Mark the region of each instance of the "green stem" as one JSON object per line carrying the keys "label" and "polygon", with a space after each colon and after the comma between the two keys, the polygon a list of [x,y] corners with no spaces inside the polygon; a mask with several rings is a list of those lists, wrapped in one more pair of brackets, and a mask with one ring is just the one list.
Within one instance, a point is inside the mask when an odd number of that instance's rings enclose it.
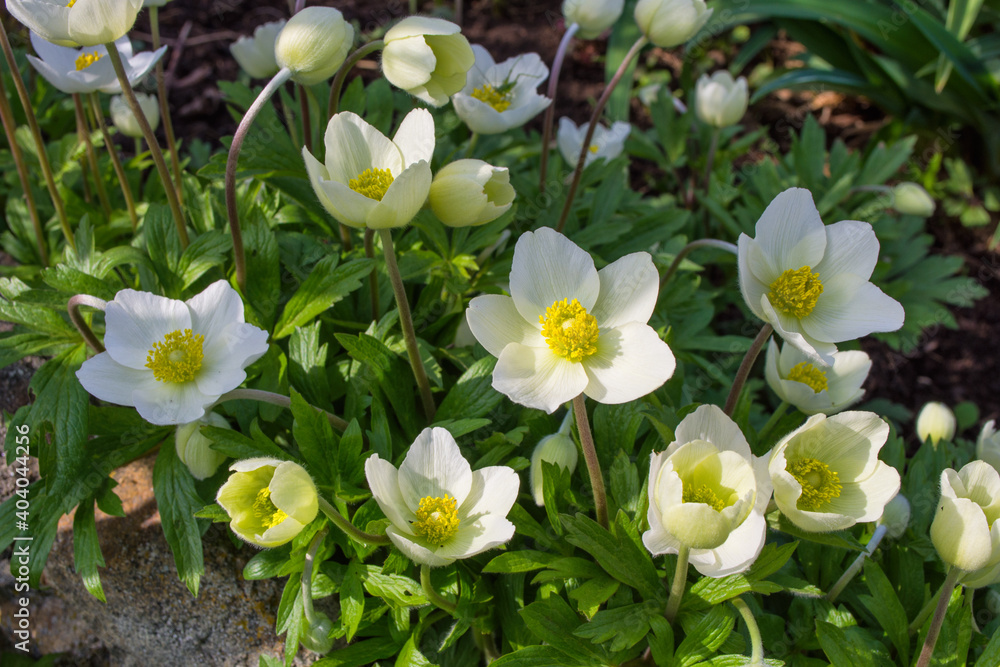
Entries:
{"label": "green stem", "polygon": [[602,472],[588,418],[586,410],[584,394],[581,393],[573,399],[572,404],[581,444],[588,470],[594,496],[595,510],[598,523],[605,529],[609,529],[609,521],[605,487]]}
{"label": "green stem", "polygon": [[908,634],[915,634],[921,628],[928,618],[938,602],[941,595],[944,590],[944,582],[933,597],[926,603],[912,623],[908,627]]}
{"label": "green stem", "polygon": [[707,196],[708,193],[710,178],[715,159],[721,132],[721,128],[713,128],[711,137],[703,180],[703,186]]}
{"label": "green stem", "polygon": [[[168,102],[163,61],[162,56],[155,65],[155,73],[158,95],[158,100],[168,151],[171,157],[171,163],[177,196],[179,201],[183,204],[183,195],[179,153],[177,149],[175,136]],[[158,6],[150,6],[150,21],[153,51],[159,49],[161,45],[158,16]]]}
{"label": "green stem", "polygon": [[311,153],[313,152],[312,132],[309,108],[309,101],[305,86],[298,84],[296,87],[300,105],[300,110],[302,129],[303,143],[306,149]]}
{"label": "green stem", "polygon": [[690,548],[682,545],[679,550],[677,563],[665,612],[665,616],[669,623],[673,623],[680,605],[686,586],[687,575],[689,562]]}
{"label": "green stem", "polygon": [[[217,399],[216,404],[232,400],[244,399],[270,403],[285,408],[291,408],[291,398],[282,395],[262,390],[245,388],[238,388],[225,393]],[[312,406],[316,410],[325,415],[332,426],[343,432],[349,424],[339,417],[320,408]]]}
{"label": "green stem", "polygon": [[570,212],[575,195],[579,185],[586,160],[596,127],[599,122],[601,115],[615,88],[623,76],[631,61],[648,42],[646,36],[640,36],[627,53],[622,62],[603,92],[596,105],[589,124],[587,133],[582,144],[578,160],[563,209],[555,231],[562,232]]}
{"label": "green stem", "polygon": [[951,567],[942,586],[939,599],[917,662],[915,667],[927,667],[930,663],[933,653],[944,619],[952,593],[962,573],[958,568]]}
{"label": "green stem", "polygon": [[765,438],[784,415],[790,406],[789,402],[783,400],[775,410],[771,416],[759,432],[758,437],[758,442],[764,442]]}
{"label": "green stem", "polygon": [[[371,272],[369,281],[370,285],[370,292],[372,320],[377,322],[379,319],[379,297],[378,276],[377,267],[375,267],[373,261],[373,267]],[[364,246],[365,254],[368,259],[374,260],[374,229],[366,228],[364,235]]]}
{"label": "green stem", "polygon": [[773,331],[772,325],[765,323],[749,348],[738,369],[725,404],[724,413],[731,417],[737,401],[754,363],[765,343]]}
{"label": "green stem", "polygon": [[828,592],[826,596],[827,600],[832,603],[862,568],[866,558],[872,555],[888,531],[888,527],[883,524],[879,524],[876,528],[866,547],[865,551],[858,555],[852,563]]}
{"label": "green stem", "polygon": [[724,241],[713,239],[700,239],[690,242],[681,249],[678,253],[660,281],[660,291],[676,272],[684,258],[694,250],[703,247],[710,247],[727,251],[733,254],[738,254],[738,247],[731,243]]}
{"label": "green stem", "polygon": [[737,597],[730,600],[731,604],[737,609],[746,624],[751,640],[751,655],[749,667],[763,667],[763,652],[762,637],[754,616],[748,605],[741,598]]}
{"label": "green stem", "polygon": [[102,179],[96,155],[90,135],[90,127],[83,106],[81,95],[77,93],[72,95],[76,118],[79,141],[84,143],[88,164],[93,177],[101,208],[106,220],[110,221],[111,215],[111,207],[107,192]]}
{"label": "green stem", "polygon": [[430,567],[422,563],[420,571],[420,580],[423,591],[426,597],[436,606],[454,616],[458,606],[443,597],[433,588],[430,578]]}
{"label": "green stem", "polygon": [[474,150],[478,142],[480,134],[476,132],[472,132],[469,139],[464,155],[465,159],[471,158],[474,153]]}
{"label": "green stem", "polygon": [[413,15],[418,13],[418,4],[417,0],[409,0],[408,4],[409,8],[409,15]]}
{"label": "green stem", "polygon": [[71,321],[77,329],[89,347],[96,353],[103,353],[105,349],[79,311],[80,306],[86,306],[103,311],[107,305],[106,301],[97,298],[89,295],[75,295],[68,300],[67,309]]}
{"label": "green stem", "polygon": [[320,509],[330,520],[337,527],[354,540],[363,543],[373,545],[386,546],[391,544],[391,540],[384,534],[378,535],[365,532],[357,528],[345,518],[324,498],[320,497],[318,500]]}
{"label": "green stem", "polygon": [[16,125],[12,110],[3,83],[2,77],[0,77],[0,116],[7,140],[24,193],[26,203],[35,233],[37,248],[41,266],[46,268],[49,264],[45,241],[45,235],[32,190],[27,168],[20,147],[16,141]]}
{"label": "green stem", "polygon": [[138,220],[133,196],[127,176],[105,122],[102,110],[98,100],[97,93],[90,93],[89,100],[93,114],[104,141],[105,147],[109,154],[124,197],[133,232],[137,231]]}
{"label": "green stem", "polygon": [[45,144],[41,134],[29,95],[20,74],[6,31],[1,30],[0,41],[6,60],[11,71],[13,81],[35,143],[42,172],[63,233],[70,247],[75,251],[75,239],[69,224],[63,200],[58,191],[46,150]]}
{"label": "green stem", "polygon": [[328,110],[328,117],[330,118],[338,112],[341,93],[346,79],[350,71],[362,58],[384,46],[384,41],[380,40],[375,40],[361,46],[348,56],[335,76],[331,85]]}
{"label": "green stem", "polygon": [[181,209],[176,189],[172,185],[171,176],[166,164],[163,154],[153,132],[128,80],[120,54],[114,42],[108,42],[105,46],[121,86],[124,97],[135,117],[145,139],[154,162],[171,210],[183,250],[189,245],[184,215]]}
{"label": "green stem", "polygon": [[281,112],[284,117],[286,126],[290,137],[295,148],[297,154],[301,153],[302,146],[299,140],[293,112],[289,105],[285,103],[285,100],[279,96],[281,103],[277,103],[280,107]]}
{"label": "green stem", "polygon": [[579,25],[574,22],[566,30],[557,49],[548,81],[547,97],[551,100],[544,117],[543,126],[543,134],[540,165],[539,188],[540,194],[545,192],[547,170],[555,111],[558,81],[565,56],[573,37],[579,29]]}
{"label": "green stem", "polygon": [[379,235],[382,243],[387,272],[390,278],[400,316],[400,322],[403,333],[410,364],[420,392],[424,413],[429,423],[433,420],[436,409],[429,381],[420,355],[410,309],[401,276],[395,256],[390,229],[379,229]]}
{"label": "green stem", "polygon": [[303,611],[307,621],[310,626],[315,625],[317,620],[314,613],[312,595],[312,576],[316,554],[323,540],[329,531],[329,527],[323,527],[314,537],[305,556],[303,564],[303,569],[300,582],[303,605]]}

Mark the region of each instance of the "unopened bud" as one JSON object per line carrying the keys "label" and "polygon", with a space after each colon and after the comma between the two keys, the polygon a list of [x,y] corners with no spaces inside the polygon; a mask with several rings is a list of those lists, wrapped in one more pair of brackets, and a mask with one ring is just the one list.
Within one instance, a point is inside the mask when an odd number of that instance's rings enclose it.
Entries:
{"label": "unopened bud", "polygon": [[926,442],[929,438],[933,445],[937,445],[939,441],[944,440],[951,441],[956,431],[956,417],[950,408],[941,402],[929,402],[923,406],[917,418],[916,429],[921,442]]}
{"label": "unopened bud", "polygon": [[578,459],[578,452],[572,437],[561,432],[542,438],[536,446],[532,455],[530,470],[530,481],[533,496],[537,505],[544,506],[542,462],[558,465],[571,473],[575,470]]}
{"label": "unopened bud", "polygon": [[[110,111],[113,124],[122,134],[134,138],[142,138],[144,135],[136,118],[126,100],[121,96],[115,96],[111,98]],[[135,93],[137,100],[152,130],[156,130],[160,121],[160,111],[157,97],[152,94]]]}
{"label": "unopened bud", "polygon": [[904,533],[909,524],[911,513],[910,503],[904,495],[898,494],[885,506],[882,516],[878,521],[878,524],[886,526],[888,536],[893,539],[896,539]]}
{"label": "unopened bud", "polygon": [[230,425],[226,419],[215,413],[210,413],[201,420],[178,426],[175,435],[175,444],[178,457],[187,467],[193,476],[200,481],[214,475],[219,466],[227,457],[223,454],[211,448],[212,440],[201,433],[201,426],[206,425],[221,428],[231,429]]}
{"label": "unopened bud", "polygon": [[903,182],[895,186],[893,190],[894,203],[893,207],[901,213],[919,216],[925,218],[931,216],[934,212],[936,205],[934,200],[924,188],[914,182]]}
{"label": "unopened bud", "polygon": [[316,84],[333,76],[343,63],[353,43],[354,28],[345,21],[340,11],[327,7],[307,7],[297,13],[288,21],[275,42],[275,58],[279,67],[291,69],[293,81],[305,85]]}

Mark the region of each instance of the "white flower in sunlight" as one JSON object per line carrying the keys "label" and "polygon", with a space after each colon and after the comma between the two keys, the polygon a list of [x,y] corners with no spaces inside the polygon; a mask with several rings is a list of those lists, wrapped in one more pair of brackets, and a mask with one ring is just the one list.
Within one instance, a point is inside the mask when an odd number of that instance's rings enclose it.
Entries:
{"label": "white flower in sunlight", "polygon": [[701,28],[713,13],[714,9],[708,9],[704,0],[639,0],[634,11],[634,18],[640,29],[650,42],[662,48],[673,48],[690,40]]}
{"label": "white flower in sunlight", "polygon": [[956,417],[953,411],[944,403],[933,401],[925,404],[920,411],[916,420],[916,431],[921,443],[930,440],[933,445],[937,445],[940,440],[951,441],[955,436],[957,425]]}
{"label": "white flower in sunlight", "polygon": [[443,224],[458,227],[481,225],[494,220],[511,208],[516,193],[511,185],[508,169],[504,167],[495,167],[483,161],[474,159],[463,159],[447,164],[435,174],[429,193],[429,203],[434,213]]}
{"label": "white flower in sunlight", "polygon": [[[134,138],[143,138],[144,135],[138,121],[133,113],[131,108],[122,96],[111,97],[110,111],[113,124],[121,132],[127,136]],[[157,97],[153,94],[135,93],[138,102],[152,130],[156,130],[160,121],[160,110]]]}
{"label": "white flower in sunlight", "polygon": [[407,225],[426,202],[432,181],[430,162],[435,146],[434,121],[428,110],[414,109],[404,118],[391,141],[353,112],[341,112],[330,118],[325,135],[325,164],[321,163],[304,147],[303,154],[310,181],[321,203],[332,216],[345,225],[357,228],[385,229]]}
{"label": "white flower in sunlight", "polygon": [[214,475],[219,466],[228,456],[211,448],[212,440],[201,433],[201,427],[206,425],[218,428],[231,429],[229,422],[222,416],[214,412],[210,412],[200,419],[177,427],[175,434],[175,447],[178,457],[196,479],[203,480]]}
{"label": "white flower in sunlight", "polygon": [[834,352],[832,366],[813,365],[809,358],[793,345],[785,344],[779,353],[777,345],[772,337],[767,350],[765,364],[765,376],[768,384],[778,397],[792,405],[807,415],[821,413],[829,415],[843,410],[860,400],[865,392],[861,387],[867,377],[871,367],[871,360],[866,353],[859,351]]}
{"label": "white flower in sunlight", "polygon": [[[585,166],[599,159],[613,160],[623,152],[625,142],[631,131],[631,124],[619,121],[612,124],[610,129],[601,124],[597,125],[588,150],[585,162]],[[576,166],[589,124],[585,123],[578,127],[569,117],[560,117],[557,133],[557,145],[563,157],[572,168]]]}
{"label": "white flower in sunlight", "polygon": [[615,404],[628,402],[654,391],[673,375],[676,361],[668,346],[647,323],[653,311],[659,288],[658,274],[648,253],[639,252],[624,256],[598,272],[590,255],[558,232],[546,227],[525,233],[517,240],[510,277],[510,296],[484,295],[473,298],[466,313],[472,332],[487,351],[499,358],[493,374],[493,387],[517,403],[550,412],[582,393],[602,403]]}
{"label": "white flower in sunlight", "polygon": [[735,80],[727,70],[720,70],[710,76],[702,75],[698,80],[696,86],[695,107],[698,118],[706,124],[721,128],[736,124],[741,120],[748,107],[749,96],[746,78],[742,76]]}
{"label": "white flower in sunlight", "polygon": [[383,39],[385,45],[382,51],[382,70],[386,78],[391,84],[408,92],[419,99],[436,107],[446,105],[450,96],[460,91],[466,84],[468,72],[475,62],[475,57],[467,39],[461,33],[458,25],[442,19],[419,16],[411,16],[404,19],[387,31]]}
{"label": "white flower in sunlight", "polygon": [[279,70],[275,55],[275,44],[278,36],[286,24],[286,20],[282,19],[277,21],[268,22],[256,27],[252,36],[241,36],[229,46],[230,51],[234,58],[242,69],[253,78],[263,79],[273,77]]}
{"label": "white flower in sunlight", "polygon": [[206,409],[223,394],[239,386],[247,378],[244,368],[268,351],[267,332],[245,322],[243,304],[237,292],[221,279],[185,302],[131,289],[120,290],[105,310],[106,331],[104,341],[107,350],[86,361],[76,374],[83,387],[98,399],[125,406],[134,406],[142,417],[153,424],[166,425],[187,423],[203,418]]}
{"label": "white flower in sunlight", "polygon": [[452,101],[457,114],[473,132],[481,134],[496,134],[522,125],[546,108],[551,103],[550,99],[537,93],[537,87],[547,78],[549,71],[537,53],[525,53],[497,64],[487,50],[479,45],[472,45],[476,63],[469,72],[465,87],[453,96]]}
{"label": "white flower in sunlight", "polygon": [[[54,87],[67,94],[101,92],[112,94],[121,93],[121,88],[104,45],[81,48],[61,46],[47,41],[32,31],[29,38],[38,57],[28,54],[27,59],[38,72]],[[166,45],[155,51],[149,51],[133,54],[133,46],[127,37],[120,37],[115,43],[121,55],[128,80],[134,86],[146,76],[166,51]]]}
{"label": "white flower in sunlight", "polygon": [[1000,474],[990,465],[982,461],[972,461],[957,472],[953,469],[945,469],[941,476],[941,497],[930,530],[931,539],[939,555],[946,564],[965,571],[958,581],[969,588],[978,588],[1000,581]]}
{"label": "white flower in sunlight", "polygon": [[579,24],[578,36],[582,39],[594,39],[617,22],[623,11],[624,5],[624,0],[563,0],[562,11],[567,25],[574,23]]}
{"label": "white flower in sunlight", "polygon": [[980,433],[977,439],[976,454],[977,458],[988,463],[1000,472],[1000,433],[995,429],[995,420],[989,420],[984,424]]}
{"label": "white flower in sunlight", "polygon": [[448,565],[455,560],[470,557],[510,541],[515,527],[506,517],[516,499],[519,487],[519,477],[510,467],[492,466],[473,471],[461,453],[453,437],[445,428],[425,428],[411,446],[398,469],[376,454],[366,460],[365,473],[374,498],[391,524],[386,530],[387,535],[402,552],[416,563],[432,566]]}
{"label": "white flower in sunlight", "polygon": [[875,521],[880,518],[886,505],[900,490],[900,475],[895,469],[878,459],[878,454],[889,434],[889,425],[872,412],[850,411],[830,417],[820,414],[811,416],[805,424],[783,438],[773,449],[768,466],[774,489],[774,499],[781,512],[799,528],[809,532],[827,532],[845,529],[858,523]]}
{"label": "white flower in sunlight", "polygon": [[231,517],[230,527],[237,536],[258,547],[273,548],[289,542],[314,520],[318,512],[318,494],[313,480],[302,466],[294,462],[262,457],[238,461],[229,466],[233,473],[219,489],[215,500]]}
{"label": "white flower in sunlight", "polygon": [[721,577],[746,570],[758,556],[764,544],[766,524],[763,514],[772,493],[764,459],[752,455],[749,445],[737,425],[716,406],[705,404],[685,417],[676,428],[675,439],[666,450],[652,455],[648,482],[649,505],[647,515],[650,528],[642,536],[644,545],[654,555],[677,553],[682,546],[690,548],[690,562],[701,574],[711,577]]}
{"label": "white flower in sunlight", "polygon": [[292,80],[303,85],[309,86],[331,78],[341,66],[354,42],[354,27],[345,21],[340,11],[329,7],[306,7],[294,15],[281,30],[275,42],[275,58],[279,68],[289,68],[292,72]]}
{"label": "white flower in sunlight", "polygon": [[756,224],[755,239],[741,233],[738,243],[739,283],[746,303],[754,314],[770,324],[784,340],[796,346],[812,360],[831,365],[837,342],[852,340],[876,331],[895,331],[903,325],[903,307],[869,281],[878,259],[879,243],[869,223],[856,221],[843,221],[824,226],[808,190],[793,188],[782,192],[772,201]]}
{"label": "white flower in sunlight", "polygon": [[66,4],[59,0],[6,0],[6,8],[17,20],[44,39],[55,44],[72,47],[93,46],[114,42],[124,36],[132,27],[143,4],[143,0],[78,0]]}

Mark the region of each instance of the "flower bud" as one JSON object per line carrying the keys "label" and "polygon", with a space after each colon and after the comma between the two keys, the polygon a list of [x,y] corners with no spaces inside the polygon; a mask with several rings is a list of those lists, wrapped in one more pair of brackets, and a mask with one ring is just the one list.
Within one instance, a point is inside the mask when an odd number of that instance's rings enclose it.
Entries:
{"label": "flower bud", "polygon": [[[127,136],[140,139],[144,136],[139,123],[125,99],[121,96],[116,96],[111,98],[110,111],[113,124],[118,130]],[[160,121],[160,111],[157,97],[153,94],[135,93],[137,100],[152,130],[156,130]]]}
{"label": "flower bud", "polygon": [[567,25],[574,23],[579,25],[578,36],[582,39],[594,39],[617,22],[622,13],[624,6],[624,0],[563,0],[562,11]]}
{"label": "flower bud", "polygon": [[992,583],[1000,573],[1000,541],[996,538],[1000,530],[1000,474],[983,461],[973,461],[957,472],[947,468],[941,474],[941,497],[930,530],[931,539],[940,557],[946,564],[964,571],[961,583],[974,588]]}
{"label": "flower bud", "polygon": [[418,16],[410,16],[397,24],[385,34],[382,55],[382,69],[386,78],[391,84],[436,107],[442,106],[448,103],[450,96],[460,91],[466,84],[468,72],[476,60],[469,42],[461,33],[458,25],[441,19]]}
{"label": "flower bud", "polygon": [[318,497],[315,485],[306,470],[297,463],[264,457],[237,461],[229,467],[233,473],[218,491],[216,501],[231,517],[230,527],[237,536],[259,547],[272,548],[289,542],[308,524],[314,519],[318,511]]}
{"label": "flower bud", "polygon": [[977,440],[976,455],[977,458],[988,463],[1000,472],[1000,432],[995,431],[995,420],[990,420],[984,424]]}
{"label": "flower bud", "polygon": [[696,86],[696,112],[699,119],[706,124],[721,128],[737,124],[747,110],[749,95],[745,76],[735,80],[727,70],[719,70],[711,76],[703,75],[698,79]]}
{"label": "flower bud", "polygon": [[916,421],[916,428],[918,436],[921,442],[926,442],[929,438],[932,444],[936,446],[940,440],[952,440],[956,431],[956,417],[950,408],[941,402],[928,402],[921,410]]}
{"label": "flower bud", "polygon": [[510,183],[508,170],[503,167],[495,167],[477,159],[463,159],[448,164],[436,173],[430,188],[429,201],[434,214],[446,225],[456,227],[481,225],[496,219],[510,208],[516,194]]}
{"label": "flower bud", "polygon": [[321,612],[314,612],[314,621],[302,636],[300,641],[303,647],[318,654],[327,654],[332,648],[334,640],[329,635],[333,626],[332,622],[328,616]]}
{"label": "flower bud", "polygon": [[557,433],[542,438],[536,446],[531,457],[530,474],[530,483],[533,496],[538,506],[544,506],[542,462],[558,465],[571,473],[575,470],[578,460],[578,452],[575,444],[570,436],[562,433]]}
{"label": "flower bud", "polygon": [[201,426],[206,425],[221,428],[231,429],[230,423],[223,417],[211,411],[203,419],[178,426],[175,435],[175,444],[178,457],[188,468],[194,478],[202,480],[214,475],[219,466],[227,457],[223,454],[211,448],[212,440],[201,433]]}
{"label": "flower bud", "polygon": [[639,0],[634,12],[634,18],[642,32],[654,45],[664,48],[673,48],[690,40],[707,21],[714,10],[709,10],[703,0]]}
{"label": "flower bud", "polygon": [[272,77],[278,72],[279,68],[275,58],[275,44],[278,37],[287,22],[283,20],[264,23],[255,29],[252,37],[240,36],[229,48],[231,53],[241,68],[253,78],[263,79]]}
{"label": "flower bud", "polygon": [[886,526],[888,536],[893,539],[896,539],[904,533],[909,524],[911,513],[910,503],[904,495],[898,494],[885,506],[882,516],[878,521],[878,524]]}
{"label": "flower bud", "polygon": [[32,31],[48,41],[61,46],[77,47],[82,46],[96,46],[116,41],[130,31],[143,5],[143,0],[91,0],[72,2],[64,0],[6,0],[5,5],[8,12]]}
{"label": "flower bud", "polygon": [[934,200],[924,188],[914,182],[904,182],[896,185],[893,189],[893,207],[901,213],[927,218],[934,213],[936,205]]}
{"label": "flower bud", "polygon": [[327,7],[307,7],[295,14],[281,31],[275,43],[275,59],[280,68],[288,68],[293,72],[292,79],[303,85],[312,85],[332,77],[344,61],[353,43],[354,28],[344,20],[340,11]]}

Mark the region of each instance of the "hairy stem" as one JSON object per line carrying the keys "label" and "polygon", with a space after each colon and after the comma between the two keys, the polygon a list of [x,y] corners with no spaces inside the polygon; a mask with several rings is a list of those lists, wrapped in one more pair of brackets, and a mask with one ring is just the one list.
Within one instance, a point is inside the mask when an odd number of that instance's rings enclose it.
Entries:
{"label": "hairy stem", "polygon": [[540,194],[545,192],[547,170],[555,111],[558,81],[565,56],[573,37],[579,29],[579,25],[574,22],[567,29],[562,38],[555,55],[548,83],[547,97],[551,100],[544,117],[542,146],[540,166],[539,189]]}
{"label": "hairy stem", "polygon": [[316,554],[323,540],[329,532],[329,528],[325,527],[316,534],[311,542],[303,562],[303,569],[300,582],[303,605],[303,611],[307,621],[310,626],[315,625],[316,621],[313,607],[312,592],[312,576]]}
{"label": "hairy stem", "polygon": [[421,586],[426,597],[436,606],[452,615],[456,612],[457,606],[439,594],[433,587],[430,578],[430,567],[425,564],[421,564],[420,576]]}
{"label": "hairy stem", "polygon": [[660,291],[676,272],[682,262],[693,250],[703,247],[710,247],[727,251],[738,255],[738,250],[737,246],[729,242],[713,239],[699,239],[690,242],[681,249],[663,276],[660,281]]}
{"label": "hairy stem", "polygon": [[603,476],[586,410],[584,395],[582,393],[573,399],[572,404],[579,435],[594,495],[595,511],[598,523],[607,530],[609,526],[609,521],[606,494]]}
{"label": "hairy stem", "polygon": [[832,603],[862,568],[866,558],[870,557],[878,547],[881,541],[887,533],[888,527],[883,524],[879,524],[876,528],[864,551],[860,554],[857,557],[828,592],[826,596],[827,600]]}
{"label": "hairy stem", "polygon": [[[373,266],[369,279],[372,319],[377,322],[379,319],[379,298],[378,275],[377,268]],[[366,258],[374,260],[374,230],[366,228],[364,235],[364,247]]]}
{"label": "hairy stem", "polygon": [[101,208],[106,220],[111,220],[111,207],[107,192],[102,179],[96,155],[90,135],[90,127],[83,106],[81,95],[77,93],[72,95],[74,106],[79,141],[84,143],[87,161],[95,184]]}
{"label": "hairy stem", "polygon": [[952,593],[963,571],[958,569],[952,566],[949,570],[941,590],[937,605],[919,657],[915,667],[927,667],[930,663],[933,653],[945,616]]}
{"label": "hairy stem", "polygon": [[96,353],[100,353],[105,351],[105,349],[79,311],[80,306],[85,306],[104,311],[108,302],[89,295],[75,295],[68,300],[67,309],[71,321],[80,333],[87,345]]}
{"label": "hairy stem", "polygon": [[338,113],[341,94],[344,84],[349,73],[357,63],[363,58],[373,52],[384,47],[384,41],[380,40],[374,40],[361,46],[353,52],[347,57],[335,76],[331,85],[329,103],[328,118]]}
{"label": "hairy stem", "polygon": [[690,548],[682,545],[679,550],[677,563],[665,612],[666,619],[672,624],[675,618],[681,602],[686,586],[687,575],[689,562]]}
{"label": "hairy stem", "polygon": [[[244,399],[270,403],[285,408],[290,408],[292,402],[289,397],[263,390],[244,388],[238,388],[224,394],[216,401],[215,405],[227,401]],[[316,410],[324,415],[333,427],[341,431],[347,429],[348,423],[339,417],[318,407],[311,406]]]}
{"label": "hairy stem", "polygon": [[725,404],[724,413],[731,417],[737,401],[754,363],[767,340],[773,331],[772,325],[765,323],[749,348],[738,369]]}
{"label": "hairy stem", "polygon": [[748,605],[739,597],[735,597],[730,600],[731,604],[737,609],[746,624],[751,640],[751,655],[749,667],[763,667],[763,652],[762,637],[754,616]]}
{"label": "hairy stem", "polygon": [[98,100],[97,93],[90,93],[89,100],[93,114],[103,138],[105,147],[109,154],[124,197],[133,232],[137,231],[138,220],[133,195],[124,169],[103,117],[103,113]]}
{"label": "hairy stem", "polygon": [[319,507],[330,520],[337,527],[354,540],[362,543],[382,546],[391,544],[391,540],[384,534],[378,535],[365,532],[357,528],[345,518],[323,497],[318,498]]}
{"label": "hairy stem", "polygon": [[[168,151],[170,153],[174,182],[178,199],[183,204],[183,196],[179,153],[177,149],[175,136],[168,102],[163,61],[162,56],[155,65],[155,75],[157,86],[158,100]],[[153,51],[159,49],[161,45],[158,16],[158,6],[150,6],[150,20]]]}

